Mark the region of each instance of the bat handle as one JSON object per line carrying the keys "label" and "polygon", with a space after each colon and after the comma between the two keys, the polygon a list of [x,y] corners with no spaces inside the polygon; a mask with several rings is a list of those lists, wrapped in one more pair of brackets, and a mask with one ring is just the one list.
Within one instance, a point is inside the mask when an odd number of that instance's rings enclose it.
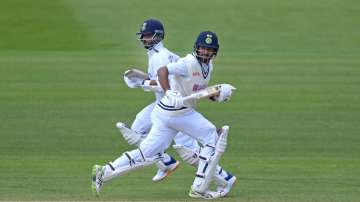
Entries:
{"label": "bat handle", "polygon": [[191,100],[196,99],[196,96],[192,95],[188,95],[190,96],[183,97],[183,101],[187,101]]}

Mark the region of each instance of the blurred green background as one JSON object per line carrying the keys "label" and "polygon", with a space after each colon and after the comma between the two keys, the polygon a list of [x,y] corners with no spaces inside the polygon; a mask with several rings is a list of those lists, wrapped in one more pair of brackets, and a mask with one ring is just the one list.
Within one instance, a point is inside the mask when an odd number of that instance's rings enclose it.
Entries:
{"label": "blurred green background", "polygon": [[148,1],[102,0],[1,0],[0,6],[0,200],[109,200],[191,201],[187,195],[196,169],[184,164],[168,179],[160,183],[152,183],[151,178],[157,169],[153,167],[135,172],[106,184],[100,198],[93,198],[90,189],[90,174],[92,165],[113,160],[130,148],[119,135],[115,127],[117,120],[131,123],[137,112],[153,100],[154,96],[139,89],[129,89],[122,81],[122,73],[129,67],[141,67],[145,69],[147,65],[146,52],[136,39],[135,34],[144,20],[152,17],[162,20],[166,30],[165,45],[174,52],[182,56],[192,51],[194,40],[200,31],[211,30],[219,34],[220,48],[212,78],[212,83],[231,83],[238,88],[230,103],[222,104],[201,102],[198,110],[219,127],[225,123],[231,126],[228,149],[221,162],[222,166],[238,177],[238,183],[229,196],[221,200],[231,201],[358,201],[360,197],[360,45],[360,2],[353,0],[320,0],[316,1],[264,0],[253,1],[247,0]]}

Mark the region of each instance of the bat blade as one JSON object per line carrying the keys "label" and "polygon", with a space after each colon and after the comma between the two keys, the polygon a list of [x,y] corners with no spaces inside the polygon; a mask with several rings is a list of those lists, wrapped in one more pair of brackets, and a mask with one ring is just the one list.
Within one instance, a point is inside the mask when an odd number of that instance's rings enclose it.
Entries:
{"label": "bat blade", "polygon": [[148,74],[138,69],[132,68],[134,69],[130,69],[126,71],[125,70],[124,76],[130,78],[139,78],[143,80],[147,79],[148,78]]}
{"label": "bat blade", "polygon": [[184,101],[195,99],[201,99],[206,98],[217,95],[220,91],[220,85],[214,85],[209,87],[208,87],[204,89],[194,93],[186,97],[184,97]]}

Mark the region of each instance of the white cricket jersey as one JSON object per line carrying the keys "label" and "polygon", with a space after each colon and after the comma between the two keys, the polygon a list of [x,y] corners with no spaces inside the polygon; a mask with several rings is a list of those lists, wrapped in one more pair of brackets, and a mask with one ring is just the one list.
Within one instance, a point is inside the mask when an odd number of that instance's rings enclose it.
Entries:
{"label": "white cricket jersey", "polygon": [[[148,74],[150,79],[153,80],[157,80],[157,71],[162,67],[172,62],[176,62],[180,57],[177,55],[171,52],[166,48],[163,46],[162,42],[161,42],[157,44],[147,52],[148,56]],[[160,92],[155,92],[156,100],[159,101],[164,95],[164,93]]]}
{"label": "white cricket jersey", "polygon": [[[179,92],[183,97],[188,96],[200,90],[207,88],[209,83],[213,66],[211,60],[209,64],[200,64],[194,55],[189,54],[185,57],[180,59],[177,62],[168,64],[167,66],[169,73],[173,77],[169,77],[170,81],[170,87],[171,89]],[[166,111],[170,111],[174,114],[178,114],[183,112],[188,111],[196,107],[196,100],[193,100],[186,102],[187,107],[176,109],[172,106],[169,106],[169,101],[165,98],[159,102],[158,107],[159,107]]]}

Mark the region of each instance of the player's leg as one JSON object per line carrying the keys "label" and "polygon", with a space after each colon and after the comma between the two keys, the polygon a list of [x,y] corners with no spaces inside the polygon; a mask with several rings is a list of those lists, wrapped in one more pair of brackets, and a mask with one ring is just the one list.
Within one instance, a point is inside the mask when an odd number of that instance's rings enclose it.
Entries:
{"label": "player's leg", "polygon": [[150,131],[149,135],[143,140],[138,149],[135,149],[129,152],[126,152],[114,161],[109,163],[105,166],[101,166],[95,165],[93,169],[92,189],[95,194],[98,195],[104,182],[111,180],[116,177],[120,176],[137,169],[150,165],[163,158],[162,153],[170,144],[177,131],[170,129],[160,127],[162,126],[156,127],[156,124]]}
{"label": "player's leg", "polygon": [[116,125],[122,135],[127,142],[131,145],[139,146],[140,142],[144,139],[149,132],[152,126],[151,119],[150,117],[156,103],[152,103],[147,106],[140,111],[136,116],[135,120],[133,122],[131,127],[128,127],[125,123],[119,122]]}
{"label": "player's leg", "polygon": [[[163,152],[163,159],[160,161],[156,161],[156,166],[159,168],[156,174],[152,179],[155,183],[164,179],[177,169],[180,163],[180,162],[176,160],[171,156],[164,152],[169,146],[177,132],[163,124],[167,122],[164,119],[164,117],[157,115],[156,112],[153,112],[152,117],[151,116],[153,124],[154,123],[153,127],[156,128],[153,130],[159,131],[156,133],[157,137],[156,140],[161,139],[165,139],[166,144],[162,144]],[[142,142],[141,145],[144,145],[147,144]],[[152,154],[152,151],[147,152]]]}
{"label": "player's leg", "polygon": [[[200,146],[196,140],[192,137],[181,132],[180,132],[175,136],[174,141],[176,143],[173,147],[184,161],[190,165],[197,167],[198,166],[199,156]],[[217,186],[217,191],[226,193],[230,192],[231,188],[232,188],[232,184],[229,184],[228,182],[232,176],[231,174],[224,170],[218,165],[216,168],[216,171],[213,178]],[[217,131],[220,135],[222,130],[222,128]],[[226,128],[226,126],[223,127]]]}
{"label": "player's leg", "polygon": [[[151,114],[156,103],[152,103],[140,111],[136,116],[136,117],[130,129],[125,123],[119,122],[115,125],[119,130],[124,138],[130,145],[134,145],[139,146],[141,142],[147,135],[152,125],[151,120]],[[160,181],[164,179],[169,176],[171,172],[175,171],[178,166],[179,166],[180,162],[176,160],[171,156],[164,152],[162,160],[156,162],[156,166],[158,167],[158,171],[152,179],[154,182]]]}
{"label": "player's leg", "polygon": [[[216,166],[216,171],[214,175],[213,179],[217,187],[216,189],[219,194],[220,192],[222,197],[228,194],[231,190],[233,186],[236,181],[236,177],[231,174],[225,170],[219,165]],[[198,159],[199,154],[195,152],[192,152],[195,150],[187,148],[187,154],[185,155],[180,155],[181,158],[183,156],[187,157],[188,161],[193,162],[195,162],[196,157]],[[218,135],[220,136],[224,133],[228,134],[229,130],[229,126],[224,126],[217,130]],[[180,150],[179,153],[186,153],[186,150],[184,146],[181,152]],[[177,151],[179,150],[178,148]]]}
{"label": "player's leg", "polygon": [[151,114],[156,104],[155,102],[148,105],[139,112],[133,122],[131,126],[131,129],[136,132],[142,134],[148,134],[150,130],[152,125],[151,118]]}
{"label": "player's leg", "polygon": [[166,153],[163,153],[163,159],[160,159],[162,160],[156,162],[156,167],[157,165],[158,169],[156,173],[153,177],[152,179],[154,182],[158,182],[166,178],[167,177],[179,167],[180,163],[180,162],[175,159],[171,156]]}
{"label": "player's leg", "polygon": [[216,188],[217,192],[221,193],[222,196],[225,196],[229,194],[233,187],[236,181],[237,180],[235,176],[234,176],[230,173],[226,171],[220,166],[218,165],[216,169],[216,173],[214,177],[215,182],[217,186]]}
{"label": "player's leg", "polygon": [[123,153],[120,157],[113,162],[110,162],[104,166],[94,165],[92,171],[92,192],[98,196],[101,189],[104,183],[116,177],[123,175],[136,169],[150,165],[161,159],[162,157],[161,155],[153,156],[155,157],[146,158],[141,149],[136,149],[131,151]]}
{"label": "player's leg", "polygon": [[185,147],[190,149],[195,152],[199,152],[200,148],[200,146],[195,138],[192,137],[188,135],[181,132],[178,132],[176,136],[174,137],[174,141],[176,145],[181,145]]}
{"label": "player's leg", "polygon": [[[216,187],[217,192],[221,192],[224,196],[228,194],[231,190],[236,180],[236,177],[231,174],[218,165],[216,168],[216,172],[213,178],[216,184],[217,189]],[[195,167],[199,166],[198,165],[199,157],[199,150],[194,150],[185,146],[178,144],[174,145],[173,146],[173,147],[182,159],[182,160]]]}
{"label": "player's leg", "polygon": [[[232,175],[232,174],[225,170],[219,165],[217,165],[216,169],[216,173],[214,177],[215,182],[217,186],[217,192],[221,193],[221,195],[225,196],[229,194],[234,185],[236,181],[236,177]],[[224,126],[217,131],[219,136],[223,135],[221,134],[223,133],[227,133],[229,132],[229,128],[228,126]]]}
{"label": "player's leg", "polygon": [[209,184],[213,177],[215,173],[216,167],[222,153],[226,146],[227,134],[220,135],[219,141],[216,140],[218,139],[215,126],[200,114],[194,111],[178,117],[173,117],[169,123],[169,125],[175,129],[183,132],[190,135],[195,138],[204,145],[200,151],[198,167],[197,173],[191,190],[198,193],[204,197],[206,195]]}
{"label": "player's leg", "polygon": [[[152,180],[156,182],[162,180],[169,175],[179,166],[180,162],[176,160],[172,157],[168,155],[168,157],[166,160],[166,156],[164,156],[164,160],[163,161],[159,161],[156,163],[159,168],[156,175],[154,176]],[[183,135],[180,133],[175,136],[174,140],[176,144],[181,145],[179,144],[184,145],[188,148],[194,149],[195,150],[199,150],[200,147],[195,139],[189,136],[185,135]],[[164,155],[167,155],[165,152]]]}
{"label": "player's leg", "polygon": [[[126,152],[120,157],[113,162],[108,164],[105,169],[103,179],[107,181],[118,175],[122,175],[128,170],[136,169],[138,167],[144,165],[148,165],[147,161],[148,162],[153,163],[159,159],[163,159],[162,153],[167,149],[176,133],[177,132],[167,127],[161,123],[166,120],[159,119],[156,115],[152,120],[154,124],[146,138],[140,143],[139,148],[134,150],[130,152]],[[122,169],[125,165],[126,171],[122,171]],[[135,165],[140,161],[141,165]]]}
{"label": "player's leg", "polygon": [[[200,173],[199,177],[201,178],[202,176],[201,174],[203,174],[204,178],[202,182],[199,186],[195,186],[195,190],[200,192],[201,193],[206,190],[207,190],[212,179],[215,174],[216,170],[216,168],[222,155],[225,151],[227,144],[227,139],[228,133],[226,132],[222,132],[217,140],[213,155],[209,156],[202,156],[201,151],[199,157],[200,159],[205,158],[207,158],[205,166],[201,173]],[[204,145],[208,147],[210,146],[208,145]]]}
{"label": "player's leg", "polygon": [[[214,176],[214,180],[217,186],[217,191],[221,191],[225,193],[225,195],[229,193],[230,192],[233,185],[236,180],[236,177],[222,168],[219,164],[216,168],[216,172]],[[191,150],[191,149],[186,147],[182,145],[176,144],[178,145],[173,145],[173,147],[177,152],[182,159],[182,160],[186,162],[190,165],[197,167],[198,165],[199,157],[199,152]]]}

